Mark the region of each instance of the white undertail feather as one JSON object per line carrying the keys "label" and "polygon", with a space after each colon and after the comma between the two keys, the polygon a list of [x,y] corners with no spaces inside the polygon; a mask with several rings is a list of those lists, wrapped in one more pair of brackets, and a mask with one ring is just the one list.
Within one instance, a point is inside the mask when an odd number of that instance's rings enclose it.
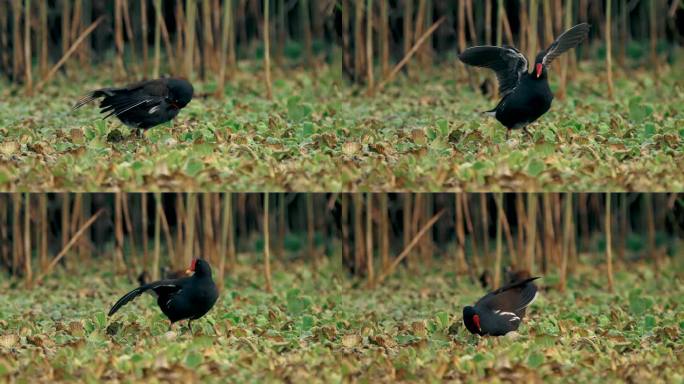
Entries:
{"label": "white undertail feather", "polygon": [[129,107],[124,109],[124,110],[116,112],[115,110],[114,114],[115,114],[118,116],[132,109],[148,102],[148,100],[143,100],[143,101],[136,103]]}

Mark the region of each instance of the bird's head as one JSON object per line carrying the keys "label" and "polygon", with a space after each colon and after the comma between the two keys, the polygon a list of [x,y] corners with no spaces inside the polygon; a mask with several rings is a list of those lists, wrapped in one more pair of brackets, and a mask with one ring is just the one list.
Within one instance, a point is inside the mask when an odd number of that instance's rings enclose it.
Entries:
{"label": "bird's head", "polygon": [[475,308],[471,306],[466,306],[463,310],[463,320],[464,324],[470,333],[474,334],[483,335],[480,323],[480,317]]}
{"label": "bird's head", "polygon": [[535,60],[534,70],[533,72],[534,76],[536,79],[545,78],[546,76],[546,66],[544,63],[544,57],[546,53],[545,51],[541,51],[537,56]]}
{"label": "bird's head", "polygon": [[191,263],[189,269],[185,272],[189,274],[192,273],[197,276],[211,276],[212,272],[211,273],[211,268],[208,262],[203,259],[198,258],[194,258]]}
{"label": "bird's head", "polygon": [[193,96],[193,88],[191,84],[187,81],[183,79],[177,78],[171,78],[167,80],[168,83],[169,93],[167,97],[167,102],[176,109],[180,109],[186,106],[191,100]]}

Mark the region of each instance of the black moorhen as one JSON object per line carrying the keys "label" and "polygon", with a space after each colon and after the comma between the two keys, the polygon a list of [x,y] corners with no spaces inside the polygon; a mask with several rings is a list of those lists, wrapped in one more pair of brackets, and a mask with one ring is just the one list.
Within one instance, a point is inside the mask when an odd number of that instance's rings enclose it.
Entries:
{"label": "black moorhen", "polygon": [[537,295],[537,286],[532,282],[540,277],[534,277],[507,285],[489,293],[477,301],[474,306],[466,306],[463,310],[463,323],[472,334],[497,336],[501,336],[518,329],[525,314],[525,310],[535,299]]}
{"label": "black moorhen", "polygon": [[495,71],[499,85],[499,92],[502,98],[495,108],[484,113],[496,118],[503,125],[508,128],[506,138],[511,130],[521,128],[529,134],[525,126],[535,121],[550,109],[553,98],[547,79],[547,69],[553,60],[566,51],[575,47],[587,38],[590,27],[587,23],[583,23],[575,26],[566,31],[553,42],[548,48],[537,55],[533,72],[528,73],[528,62],[524,54],[513,47],[479,46],[468,48],[459,55],[459,59],[466,64],[474,66],[489,68]]}
{"label": "black moorhen", "polygon": [[133,128],[144,130],[169,121],[176,117],[181,109],[185,107],[191,100],[193,95],[193,87],[188,81],[178,78],[161,78],[159,79],[139,82],[122,88],[104,88],[91,91],[77,102],[73,108],[74,110],[98,98],[103,98],[100,103],[101,113],[107,113],[104,119],[114,115],[124,124]]}
{"label": "black moorhen", "polygon": [[108,316],[112,316],[125,304],[149,290],[155,291],[157,298],[157,303],[163,312],[171,322],[170,327],[177,321],[188,320],[188,327],[192,333],[191,321],[201,318],[213,307],[218,297],[218,290],[212,278],[212,272],[209,263],[202,259],[194,259],[189,270],[195,273],[191,276],[175,279],[162,280],[143,285],[131,291],[119,299],[109,311]]}

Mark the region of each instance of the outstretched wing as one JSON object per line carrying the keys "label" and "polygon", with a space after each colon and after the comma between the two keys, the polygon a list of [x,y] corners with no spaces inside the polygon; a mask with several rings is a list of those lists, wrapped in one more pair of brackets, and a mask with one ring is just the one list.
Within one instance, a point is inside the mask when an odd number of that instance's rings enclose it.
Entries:
{"label": "outstretched wing", "polygon": [[118,300],[109,311],[108,316],[111,316],[118,311],[121,307],[139,296],[147,290],[154,290],[157,294],[164,293],[169,294],[177,291],[181,289],[181,285],[177,281],[169,280],[163,280],[144,285],[129,292]]}
{"label": "outstretched wing", "polygon": [[533,281],[540,277],[532,277],[519,282],[513,283],[500,288],[486,295],[477,302],[475,306],[484,306],[501,315],[508,314],[514,317],[519,317],[519,312],[527,307],[535,300],[537,293],[537,288]]}
{"label": "outstretched wing", "polygon": [[492,69],[496,74],[499,85],[499,93],[504,96],[511,92],[519,83],[521,78],[528,70],[528,62],[525,56],[519,51],[513,47],[479,46],[466,49],[459,55],[459,59],[466,64],[481,67]]}
{"label": "outstretched wing", "polygon": [[542,53],[543,55],[542,64],[548,67],[552,61],[566,51],[575,47],[585,40],[590,29],[590,25],[586,23],[581,23],[567,30],[560,36]]}

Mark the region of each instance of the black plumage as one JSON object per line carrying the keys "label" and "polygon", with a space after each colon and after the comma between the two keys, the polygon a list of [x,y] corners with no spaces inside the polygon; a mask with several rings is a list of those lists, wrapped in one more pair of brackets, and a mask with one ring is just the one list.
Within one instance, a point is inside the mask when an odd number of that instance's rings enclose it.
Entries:
{"label": "black plumage", "polygon": [[176,321],[187,320],[191,330],[191,321],[198,319],[206,314],[214,305],[218,298],[218,290],[212,278],[212,272],[209,263],[201,259],[194,259],[190,269],[194,274],[188,277],[162,280],[143,285],[129,292],[118,300],[109,311],[108,316],[112,316],[124,305],[147,291],[153,291],[157,296],[157,304],[173,325]]}
{"label": "black plumage", "polygon": [[114,115],[124,124],[131,127],[144,130],[169,121],[176,117],[181,109],[185,107],[191,100],[193,95],[193,87],[188,81],[178,78],[163,78],[154,80],[140,82],[120,88],[103,88],[89,92],[74,105],[73,109],[77,109],[86,104],[102,97],[100,104],[101,113],[106,114],[105,119]]}
{"label": "black plumage", "polygon": [[526,130],[526,126],[535,121],[549,110],[553,99],[553,95],[548,84],[547,70],[552,61],[564,52],[580,44],[587,37],[590,27],[587,23],[583,23],[575,26],[565,32],[554,41],[548,48],[537,55],[533,72],[528,72],[528,62],[524,54],[512,47],[480,46],[468,48],[459,55],[459,59],[466,64],[481,67],[489,68],[495,72],[499,85],[499,93],[502,98],[495,108],[484,113],[494,116],[498,121],[509,129],[521,128]]}
{"label": "black plumage", "polygon": [[472,334],[499,336],[518,329],[526,312],[526,308],[534,301],[537,295],[537,286],[532,282],[540,277],[533,277],[507,285],[489,293],[477,301],[474,306],[466,306],[463,310],[463,323]]}

